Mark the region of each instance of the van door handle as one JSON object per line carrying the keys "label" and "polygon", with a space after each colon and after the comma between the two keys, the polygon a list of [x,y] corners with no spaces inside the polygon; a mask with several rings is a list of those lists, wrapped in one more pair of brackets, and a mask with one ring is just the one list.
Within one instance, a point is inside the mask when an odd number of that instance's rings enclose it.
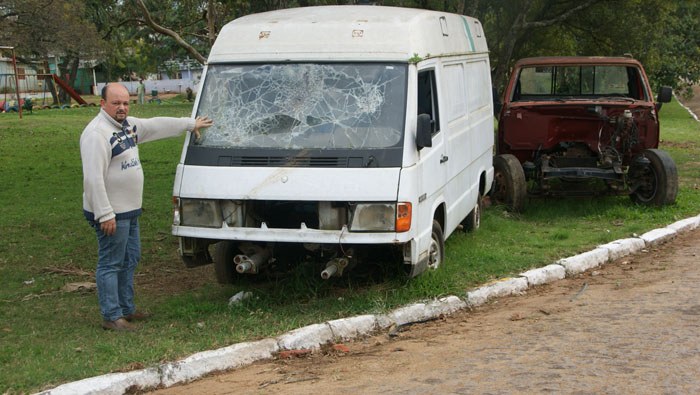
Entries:
{"label": "van door handle", "polygon": [[444,155],[442,155],[440,161],[441,164],[446,162],[449,159],[448,156]]}

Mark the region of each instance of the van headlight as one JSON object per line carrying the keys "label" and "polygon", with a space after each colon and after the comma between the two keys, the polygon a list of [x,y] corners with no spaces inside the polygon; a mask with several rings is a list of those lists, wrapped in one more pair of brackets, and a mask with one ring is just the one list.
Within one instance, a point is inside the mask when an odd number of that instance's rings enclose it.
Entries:
{"label": "van headlight", "polygon": [[[352,217],[350,227],[350,231],[392,231],[403,232],[409,230],[411,213],[410,208],[410,203],[398,203],[400,210],[397,211],[397,203],[359,203],[354,205],[352,212]],[[406,206],[409,208],[406,212]]]}
{"label": "van headlight", "polygon": [[193,226],[219,228],[222,226],[223,218],[218,200],[190,199],[180,199],[180,224],[183,226]]}

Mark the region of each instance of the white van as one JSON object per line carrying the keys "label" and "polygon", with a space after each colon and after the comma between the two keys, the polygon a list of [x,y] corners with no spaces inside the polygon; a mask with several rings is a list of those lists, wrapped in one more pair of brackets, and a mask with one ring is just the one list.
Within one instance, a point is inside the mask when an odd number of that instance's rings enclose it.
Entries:
{"label": "white van", "polygon": [[463,223],[469,230],[479,227],[481,198],[492,187],[493,107],[487,44],[479,21],[470,17],[425,10],[372,6],[324,6],[289,9],[245,16],[225,25],[212,48],[192,113],[212,117],[215,123],[197,141],[189,134],[177,169],[174,187],[174,235],[179,236],[181,256],[188,267],[212,263],[211,246],[218,282],[230,282],[240,273],[256,273],[268,265],[318,260],[322,278],[341,275],[355,264],[373,260],[388,250],[403,263],[410,276],[440,265],[444,257],[444,241]]}

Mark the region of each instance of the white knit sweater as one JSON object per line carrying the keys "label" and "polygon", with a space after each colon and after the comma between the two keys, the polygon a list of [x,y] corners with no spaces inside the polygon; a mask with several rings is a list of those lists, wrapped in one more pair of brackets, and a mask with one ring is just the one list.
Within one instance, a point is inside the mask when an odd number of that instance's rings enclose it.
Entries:
{"label": "white knit sweater", "polygon": [[139,157],[137,144],[164,138],[173,137],[194,129],[196,119],[188,118],[158,117],[147,119],[127,117],[128,127],[123,127],[102,109],[99,113],[84,129],[80,138],[80,145],[83,173],[83,208],[86,218],[90,221],[103,222],[113,218],[122,219],[135,217],[141,213],[144,176]]}

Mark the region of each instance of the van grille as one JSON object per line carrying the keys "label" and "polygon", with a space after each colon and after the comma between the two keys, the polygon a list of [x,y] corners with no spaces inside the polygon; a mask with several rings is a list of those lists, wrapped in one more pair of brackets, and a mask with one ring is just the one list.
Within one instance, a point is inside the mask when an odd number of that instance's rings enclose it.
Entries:
{"label": "van grille", "polygon": [[231,158],[231,166],[240,166],[263,167],[267,166],[278,167],[348,167],[348,157],[297,157],[275,156],[235,156]]}

